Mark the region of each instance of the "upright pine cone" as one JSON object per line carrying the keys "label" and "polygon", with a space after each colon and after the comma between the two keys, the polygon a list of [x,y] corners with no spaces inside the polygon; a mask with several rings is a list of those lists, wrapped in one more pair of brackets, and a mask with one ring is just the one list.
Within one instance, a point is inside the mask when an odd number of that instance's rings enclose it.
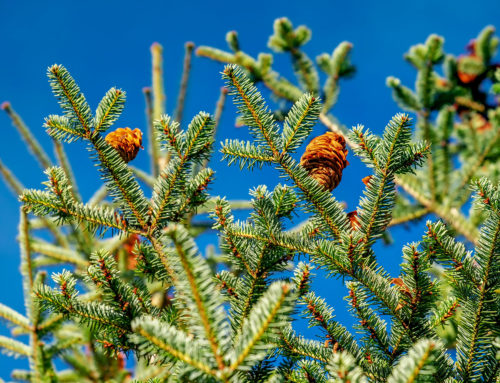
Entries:
{"label": "upright pine cone", "polygon": [[138,153],[139,149],[142,148],[142,134],[141,130],[137,129],[132,130],[127,127],[125,128],[119,128],[114,131],[109,133],[105,138],[106,142],[116,149],[122,158],[127,163],[135,158]]}
{"label": "upright pine cone", "polygon": [[302,157],[300,163],[316,181],[330,191],[337,187],[341,180],[343,169],[349,164],[346,158],[348,151],[345,147],[346,143],[342,136],[333,132],[328,132],[313,139],[306,148],[305,152]]}

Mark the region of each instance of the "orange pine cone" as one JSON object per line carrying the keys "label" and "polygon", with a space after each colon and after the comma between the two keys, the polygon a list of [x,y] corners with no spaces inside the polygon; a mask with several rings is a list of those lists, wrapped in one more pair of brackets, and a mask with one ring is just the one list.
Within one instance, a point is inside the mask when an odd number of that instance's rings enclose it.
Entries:
{"label": "orange pine cone", "polygon": [[139,149],[142,148],[142,134],[141,130],[137,129],[132,130],[127,127],[125,128],[119,128],[114,131],[109,133],[105,138],[106,142],[116,149],[122,158],[127,163],[135,158],[138,153]]}
{"label": "orange pine cone", "polygon": [[301,159],[300,164],[308,171],[310,176],[330,191],[336,188],[341,181],[343,169],[349,164],[346,158],[348,151],[345,147],[346,146],[344,138],[339,134],[332,132],[328,132],[313,139],[307,147]]}

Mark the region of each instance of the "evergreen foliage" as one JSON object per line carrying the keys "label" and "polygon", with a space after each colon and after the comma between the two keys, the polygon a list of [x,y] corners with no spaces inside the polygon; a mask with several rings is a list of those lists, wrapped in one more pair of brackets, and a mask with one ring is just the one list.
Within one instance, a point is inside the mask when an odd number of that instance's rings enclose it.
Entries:
{"label": "evergreen foliage", "polygon": [[[58,152],[58,166],[52,165],[32,134],[8,104],[5,108],[47,174],[46,190],[25,189],[1,162],[1,174],[22,202],[19,235],[26,312],[25,316],[0,303],[0,316],[14,326],[13,335],[29,335],[29,343],[0,336],[0,347],[11,355],[29,358],[29,370],[13,371],[12,379],[35,382],[220,382],[490,382],[500,379],[499,345],[500,237],[500,186],[498,182],[500,107],[489,104],[480,83],[496,77],[492,90],[499,93],[500,72],[492,61],[498,41],[489,27],[481,32],[468,56],[457,59],[443,52],[443,38],[433,35],[424,43],[411,48],[406,57],[418,72],[414,91],[392,78],[387,80],[400,107],[418,115],[414,133],[410,116],[400,113],[391,118],[380,137],[359,125],[348,131],[328,115],[338,98],[339,80],[355,72],[348,55],[353,46],[346,42],[316,59],[326,78],[322,88],[317,68],[302,48],[312,36],[310,30],[283,18],[276,20],[268,46],[275,52],[289,53],[298,87],[272,69],[272,56],[264,52],[255,59],[242,51],[235,31],[225,36],[231,52],[200,46],[196,53],[226,63],[221,76],[226,84],[214,116],[200,111],[183,130],[180,126],[193,45],[187,45],[183,79],[174,119],[165,114],[160,45],[153,45],[153,89],[146,92],[152,161],[151,174],[129,166],[103,136],[112,127],[124,109],[125,91],[110,88],[93,113],[77,83],[61,64],[48,68],[49,80],[64,115],[47,117],[45,126]],[[331,130],[343,134],[353,151],[372,171],[357,207],[356,225],[335,196],[323,188],[295,158],[318,120]],[[261,184],[250,191],[251,201],[229,201],[206,193],[215,173],[207,165],[227,92],[239,109],[239,121],[250,129],[251,141],[228,139],[219,146],[225,161],[250,170],[267,164],[278,170],[284,181],[272,190]],[[432,213],[440,219],[429,221],[422,239],[403,247],[400,274],[393,278],[378,262],[374,244],[388,233],[389,226],[417,219]],[[83,140],[105,183],[88,202],[82,200],[61,143],[76,145]],[[334,308],[311,288],[314,268],[322,268],[328,278],[343,278],[347,304],[356,321],[356,334],[335,319]],[[220,253],[200,252],[194,239],[210,228],[220,237]],[[274,95],[288,102],[283,110],[273,111],[255,84],[262,81]],[[306,339],[294,329],[293,319],[299,316],[318,329],[319,339]],[[64,265],[67,269],[52,275],[53,283],[46,280],[46,265]],[[467,217],[460,211],[469,200],[468,184],[474,195],[473,210]],[[251,209],[248,220],[235,220],[234,209]],[[308,218],[303,224],[289,229],[299,211]],[[48,241],[37,234],[37,230],[48,228],[54,239]],[[196,219],[198,214],[210,212],[211,226]],[[443,61],[446,78],[441,78],[433,68]],[[133,375],[124,361],[136,357]],[[58,369],[62,360],[68,369]]]}

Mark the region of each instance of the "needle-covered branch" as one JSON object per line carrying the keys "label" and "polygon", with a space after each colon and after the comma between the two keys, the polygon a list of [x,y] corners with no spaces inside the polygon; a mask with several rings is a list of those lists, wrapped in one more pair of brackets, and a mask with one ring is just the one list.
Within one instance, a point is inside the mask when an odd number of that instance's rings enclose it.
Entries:
{"label": "needle-covered branch", "polygon": [[[10,170],[0,163],[0,172],[23,203],[19,233],[26,315],[0,304],[0,317],[13,325],[12,336],[29,335],[29,345],[22,340],[1,337],[0,348],[29,359],[29,370],[13,371],[12,378],[36,382],[105,381],[124,383],[132,378],[153,382],[338,382],[497,381],[500,372],[498,318],[500,211],[498,176],[500,109],[486,93],[491,79],[493,92],[499,93],[500,71],[493,59],[498,40],[489,26],[468,46],[469,54],[456,57],[444,54],[443,39],[433,34],[425,43],[412,47],[406,57],[418,72],[414,90],[392,77],[387,80],[400,107],[417,114],[415,128],[411,128],[409,115],[397,114],[379,136],[359,125],[350,131],[329,113],[338,99],[340,82],[355,72],[349,57],[353,45],[345,41],[312,61],[304,48],[312,33],[306,26],[294,27],[287,18],[277,19],[268,45],[274,52],[289,54],[298,86],[273,69],[273,54],[261,53],[254,58],[246,52],[235,30],[226,35],[229,51],[200,46],[196,53],[228,64],[222,72],[227,85],[221,91],[214,118],[204,112],[197,113],[186,128],[165,114],[161,45],[153,44],[153,89],[144,89],[152,174],[128,162],[143,154],[141,129],[118,128],[108,133],[122,115],[126,92],[113,87],[104,95],[94,115],[78,85],[62,65],[49,67],[49,78],[64,115],[47,117],[45,128],[55,141],[56,156],[61,167],[47,167],[46,190],[25,190]],[[222,137],[222,159],[246,169],[272,165],[285,180],[272,189],[260,184],[250,191],[251,201],[230,200],[207,193],[215,172],[207,166],[227,93],[233,96],[240,115],[236,123],[249,127],[250,141]],[[61,144],[84,140],[101,173],[104,186],[86,204],[82,202],[70,164]],[[428,222],[423,239],[403,247],[400,273],[384,270],[386,249],[375,244],[378,238],[390,239],[387,227],[435,215],[444,221]],[[371,169],[356,207],[347,214],[335,190],[354,153]],[[312,277],[318,267],[320,277],[342,279],[346,287],[335,288],[335,294],[344,295],[361,336],[356,337],[333,316],[335,306],[320,298]],[[193,45],[188,43],[175,120],[182,120]],[[296,331],[297,304],[318,338],[310,341]],[[33,152],[38,141],[12,110],[11,116]],[[45,281],[47,268],[64,264],[72,270],[53,274],[54,283]],[[213,246],[206,213],[215,221],[211,229],[219,235],[220,247]],[[474,184],[475,208],[468,214],[468,183]],[[331,131],[309,140],[318,121]],[[264,100],[263,92],[273,93],[270,104]],[[133,367],[126,360],[136,355]],[[29,218],[29,211],[43,218]],[[197,246],[207,243],[205,253]],[[68,368],[58,370],[61,361]],[[443,62],[443,72],[435,67]],[[469,243],[459,243],[462,235]]]}

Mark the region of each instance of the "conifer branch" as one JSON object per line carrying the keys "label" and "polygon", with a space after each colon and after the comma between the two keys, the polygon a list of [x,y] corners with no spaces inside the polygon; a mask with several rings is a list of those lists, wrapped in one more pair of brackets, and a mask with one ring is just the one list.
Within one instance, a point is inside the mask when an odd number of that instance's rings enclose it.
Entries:
{"label": "conifer branch", "polygon": [[47,332],[52,328],[57,325],[62,321],[64,317],[63,314],[53,314],[46,319],[38,325],[38,330],[42,332]]}
{"label": "conifer branch", "polygon": [[119,155],[101,136],[94,136],[90,139],[99,160],[103,177],[108,181],[107,183],[109,194],[116,199],[124,204],[123,207],[128,219],[143,229],[147,227],[145,215],[149,207],[149,205],[131,171],[126,165]]}
{"label": "conifer branch", "polygon": [[63,249],[41,240],[34,240],[34,238],[30,244],[32,251],[33,251],[39,254],[42,254],[59,261],[63,263],[68,263],[76,265],[84,268],[88,266],[88,261],[83,258],[79,253],[73,250],[69,249]]}
{"label": "conifer branch", "polygon": [[256,164],[260,169],[265,165],[269,165],[274,163],[274,158],[268,150],[253,146],[250,142],[246,142],[238,140],[227,139],[221,146],[220,150],[223,155],[223,160],[227,160],[228,165],[238,162],[240,169],[247,168],[251,170]]}
{"label": "conifer branch", "polygon": [[286,249],[300,253],[311,254],[311,255],[315,254],[320,251],[317,249],[319,245],[313,242],[308,243],[308,241],[302,240],[297,240],[296,236],[287,235],[273,236],[268,236],[260,235],[253,233],[248,230],[244,230],[244,228],[234,225],[230,231],[231,235],[242,238],[253,239],[266,243],[268,245],[272,245],[282,247]]}
{"label": "conifer branch", "polygon": [[26,345],[20,342],[10,338],[3,336],[0,335],[0,348],[1,348],[10,352],[14,355],[19,356],[25,356],[30,357],[32,356],[31,349]]}
{"label": "conifer branch", "polygon": [[430,212],[428,208],[419,208],[421,209],[416,209],[411,211],[405,215],[403,215],[395,217],[393,213],[393,217],[388,225],[388,227],[399,225],[399,224],[409,222],[415,220],[416,220],[425,216]]}
{"label": "conifer branch", "polygon": [[[468,223],[467,221],[458,211],[447,208],[442,205],[433,203],[433,202],[417,189],[417,185],[409,182],[412,177],[403,175],[396,175],[394,180],[397,185],[402,187],[407,193],[413,197],[430,211],[443,218],[459,232],[474,244],[476,242],[477,230]],[[323,118],[320,114],[320,120],[325,123],[326,126],[333,131],[338,132],[338,130],[327,118]],[[344,136],[348,145],[352,148],[356,149],[358,145]],[[371,154],[372,161],[376,160]],[[375,161],[375,166],[378,166]]]}
{"label": "conifer branch", "polygon": [[29,222],[25,208],[20,209],[21,215],[19,229],[20,236],[19,238],[21,254],[21,271],[23,279],[24,295],[25,305],[30,323],[30,350],[28,354],[31,368],[36,379],[41,379],[44,374],[43,370],[45,367],[42,359],[43,357],[41,350],[42,345],[39,343],[38,324],[40,320],[40,311],[38,303],[32,299],[32,294],[34,287],[40,285],[40,279],[35,280],[35,271],[33,266],[32,251],[30,244],[29,229]]}
{"label": "conifer branch", "polygon": [[215,61],[223,63],[236,63],[235,55],[216,48],[205,46],[197,46],[196,53],[198,56],[207,57]]}
{"label": "conifer branch", "polygon": [[226,87],[221,87],[220,94],[216,104],[216,106],[214,114],[214,132],[216,132],[222,116],[228,91]]}
{"label": "conifer branch", "polygon": [[230,252],[243,267],[247,271],[250,276],[254,274],[253,270],[247,262],[245,257],[242,257],[241,253],[233,239],[232,230],[233,217],[229,215],[230,209],[228,202],[222,199],[217,199],[215,202],[214,217],[216,221],[214,228],[218,229],[224,232],[224,241],[226,242]]}
{"label": "conifer branch", "polygon": [[125,220],[121,219],[118,215],[107,209],[98,209],[85,205],[76,203],[70,207],[61,206],[58,202],[54,200],[53,196],[46,192],[42,192],[34,190],[25,190],[24,194],[21,195],[20,200],[26,205],[28,209],[36,214],[41,216],[52,215],[62,217],[68,216],[73,217],[79,222],[86,222],[90,231],[96,230],[100,227],[109,228],[126,231],[139,234],[141,232],[128,226]]}
{"label": "conifer branch", "polygon": [[308,292],[302,299],[302,303],[307,306],[303,313],[306,315],[309,320],[310,325],[320,326],[327,333],[326,336],[325,347],[332,348],[334,353],[339,351],[346,350],[348,351],[359,360],[361,359],[361,351],[355,339],[347,329],[334,320],[333,309],[327,305],[324,300],[316,296],[314,292]]}
{"label": "conifer branch", "polygon": [[369,306],[364,300],[362,294],[357,294],[357,284],[354,282],[348,282],[349,296],[352,308],[360,320],[360,324],[359,328],[364,330],[367,335],[368,339],[375,342],[377,346],[385,355],[391,359],[393,359],[393,355],[391,352],[387,336],[387,331],[385,322],[381,320],[375,312],[369,308]]}
{"label": "conifer branch", "polygon": [[[436,172],[432,150],[427,156],[427,161],[429,172],[429,189],[431,196],[431,201],[434,202],[436,198]],[[421,122],[420,122],[422,126],[424,138],[426,142],[432,144],[431,129],[429,118],[430,111],[425,110],[422,112],[423,116]]]}
{"label": "conifer branch", "polygon": [[458,279],[456,286],[465,285],[465,291],[472,287],[477,287],[480,285],[477,274],[473,265],[473,259],[467,253],[463,244],[457,242],[452,238],[444,225],[440,222],[432,224],[428,221],[427,226],[428,230],[424,239],[423,247],[431,254],[433,259],[442,264],[453,267],[453,272],[452,277]]}
{"label": "conifer branch", "polygon": [[263,336],[271,331],[276,331],[283,323],[283,317],[285,313],[291,309],[291,304],[286,302],[287,297],[290,297],[292,291],[289,285],[276,282],[270,286],[267,292],[261,297],[259,301],[252,310],[248,318],[242,326],[240,331],[236,337],[237,340],[234,346],[234,355],[231,359],[231,363],[230,368],[233,370],[244,367],[244,364],[251,362],[253,358],[247,360],[251,355],[252,350],[260,343]]}
{"label": "conifer branch", "polygon": [[436,135],[436,140],[438,144],[435,150],[435,162],[437,175],[436,180],[437,184],[438,194],[441,195],[449,190],[450,184],[451,173],[454,167],[450,150],[450,141],[453,130],[454,118],[455,117],[454,110],[451,108],[445,108],[440,111],[437,118],[436,125],[438,132]]}
{"label": "conifer branch", "polygon": [[126,97],[125,92],[120,89],[111,88],[105,95],[98,105],[94,119],[94,124],[93,122],[95,132],[105,132],[120,116],[123,110]]}
{"label": "conifer branch", "polygon": [[275,157],[279,157],[279,150],[281,146],[278,142],[278,132],[274,120],[263,99],[256,89],[240,69],[236,66],[226,66],[222,76],[228,81],[228,86],[231,90],[230,94],[236,96],[238,106],[245,122],[252,128],[258,142],[268,146]]}
{"label": "conifer branch", "polygon": [[461,205],[466,202],[469,196],[468,192],[464,190],[465,186],[470,182],[477,171],[484,163],[487,157],[494,148],[497,147],[500,142],[500,126],[497,126],[495,134],[489,138],[485,147],[474,160],[472,164],[468,164],[464,170],[463,175],[457,188],[456,189],[459,194],[461,193],[463,196],[460,200]]}
{"label": "conifer branch", "polygon": [[299,187],[306,197],[313,205],[325,222],[335,236],[339,238],[342,230],[347,224],[347,220],[343,217],[337,202],[326,192],[321,192],[306,175],[304,170],[300,168],[288,154],[279,150],[282,146],[280,137],[277,134],[277,130],[272,115],[268,112],[263,99],[256,89],[249,81],[241,70],[235,66],[227,66],[224,72],[224,76],[228,82],[228,86],[232,89],[233,93],[236,97],[236,101],[247,124],[255,129],[255,133],[257,141],[262,143],[269,147],[276,162],[291,179]]}
{"label": "conifer branch", "polygon": [[[188,339],[187,334],[183,334],[174,328],[163,323],[160,324],[155,318],[139,318],[133,324],[134,331],[150,343],[159,349],[180,360],[213,377],[217,377],[217,373],[206,359],[203,345],[192,339]],[[141,347],[142,352],[151,352],[148,343]],[[142,340],[137,337],[132,337],[132,341],[138,343]],[[191,356],[194,354],[196,357]]]}
{"label": "conifer branch", "polygon": [[296,86],[275,72],[268,72],[262,79],[265,86],[272,91],[275,95],[284,99],[288,101],[293,102],[297,101],[303,94],[301,90]]}
{"label": "conifer branch", "polygon": [[392,76],[389,76],[386,81],[388,87],[392,88],[392,94],[394,99],[398,105],[404,110],[412,112],[417,112],[422,109],[422,106],[416,95],[412,90],[405,86],[401,84],[401,81],[399,79]]}
{"label": "conifer branch", "polygon": [[[14,377],[32,381],[128,380],[129,376],[123,353],[133,353],[140,359],[135,367],[136,379],[177,381],[340,382],[494,381],[499,375],[497,321],[500,232],[500,194],[496,180],[499,111],[489,104],[481,84],[487,78],[500,78],[492,59],[498,41],[486,27],[464,57],[443,56],[442,39],[436,36],[410,49],[406,59],[419,70],[414,91],[402,85],[396,77],[387,80],[400,107],[418,113],[416,132],[426,143],[413,143],[407,115],[396,115],[380,138],[359,125],[348,134],[348,129],[327,112],[336,104],[340,81],[355,71],[348,57],[352,45],[344,41],[332,53],[317,56],[317,65],[326,75],[326,82],[320,85],[316,68],[303,49],[312,34],[305,26],[294,27],[287,18],[278,19],[268,45],[274,52],[289,52],[300,88],[272,69],[273,55],[263,52],[255,58],[244,52],[234,30],[225,36],[231,52],[200,46],[197,53],[229,64],[222,73],[228,87],[221,90],[214,119],[201,111],[185,129],[164,113],[161,46],[153,44],[153,91],[145,89],[153,162],[152,176],[127,164],[141,144],[139,133],[129,156],[114,141],[124,129],[113,132],[113,141],[101,136],[119,117],[125,101],[124,92],[112,88],[103,98],[94,116],[77,84],[62,65],[49,68],[50,81],[65,114],[46,119],[47,133],[56,139],[55,148],[61,167],[48,167],[46,190],[23,190],[19,236],[25,294],[26,317],[0,304],[0,316],[15,325],[12,335],[30,335],[30,346],[7,338],[0,339],[0,346],[29,358],[30,370],[14,371]],[[250,191],[251,201],[229,201],[209,196],[206,190],[214,175],[207,165],[227,92],[233,94],[241,115],[238,121],[248,126],[253,141],[226,140],[222,147],[223,158],[244,168],[273,164],[293,186],[278,185],[271,191],[263,184]],[[314,159],[310,149],[299,164],[291,155],[303,144],[317,121],[345,137],[353,150],[372,171],[363,181],[367,187],[356,211],[347,214],[330,192],[342,174],[327,175],[330,157]],[[422,241],[404,246],[400,275],[394,278],[378,265],[375,241],[386,234],[386,227],[417,219],[433,213],[448,222],[429,223]],[[305,255],[328,277],[347,278],[348,300],[362,335],[357,339],[334,319],[333,308],[315,294],[311,266],[300,262],[296,268],[291,262]],[[107,190],[100,188],[87,204],[82,203],[61,142],[86,141],[100,168]],[[205,255],[200,255],[193,238],[209,229],[209,223],[195,219],[195,214],[210,212],[221,239],[220,251],[208,246]],[[308,341],[291,329],[295,302],[303,305],[303,315],[322,331],[322,341]],[[446,192],[449,185],[459,185],[465,174],[474,186],[474,211],[467,217],[460,211],[470,193]],[[175,116],[181,120],[193,45],[188,45]],[[69,263],[73,269],[52,276],[58,288],[46,286],[44,267]],[[255,86],[259,81],[278,98],[279,110],[272,112]],[[21,192],[21,184],[1,162],[0,170],[10,187]],[[308,215],[299,226],[288,229],[298,206]],[[236,221],[230,209],[252,209],[246,221]],[[51,228],[54,238],[34,236],[33,229]],[[456,240],[458,234],[477,244],[474,252]],[[134,174],[153,191],[151,201],[146,198]],[[427,169],[413,170],[428,154],[432,160]],[[340,136],[338,155],[346,162],[345,144]],[[70,368],[56,372],[54,361],[61,360]],[[439,338],[445,339],[448,350],[456,346],[456,358],[443,347]],[[433,68],[444,59],[444,76]],[[493,180],[475,179],[484,174],[493,175]],[[28,220],[28,211],[44,218]],[[113,236],[101,239],[108,228]],[[403,194],[396,195],[396,185],[401,186]],[[159,156],[160,145],[168,155]]]}
{"label": "conifer branch", "polygon": [[432,365],[432,362],[435,357],[436,351],[439,347],[434,341],[424,340],[416,344],[407,355],[402,358],[394,369],[391,375],[388,379],[388,383],[409,383],[418,381],[421,376],[423,380],[425,375],[431,375],[435,372]]}
{"label": "conifer branch", "polygon": [[455,298],[449,298],[441,303],[441,305],[437,308],[433,314],[433,316],[430,320],[431,327],[434,328],[444,324],[447,320],[453,317],[457,310],[459,306],[458,300]]}
{"label": "conifer branch", "polygon": [[56,64],[48,68],[48,74],[54,94],[58,99],[62,108],[65,112],[71,126],[81,126],[83,132],[87,138],[90,136],[93,126],[91,110],[78,86],[65,68]]}
{"label": "conifer branch", "polygon": [[[73,79],[66,69],[59,65],[55,65],[49,69],[49,76],[55,95],[60,99],[61,107],[66,111],[66,115],[72,125],[76,126],[80,125],[85,138],[90,141],[99,160],[104,178],[108,180],[108,186],[112,196],[125,204],[124,209],[128,216],[129,215],[128,219],[144,228],[147,226],[143,215],[147,210],[148,205],[139,186],[133,177],[132,174],[116,151],[99,135],[97,131],[93,131],[94,124],[90,109],[83,95]],[[113,115],[119,113],[115,111]]]}
{"label": "conifer branch", "polygon": [[153,175],[156,174],[154,169],[156,165],[155,157],[152,153],[156,153],[154,148],[155,140],[154,124],[153,123],[154,119],[153,114],[153,104],[152,87],[143,87],[143,91],[145,102],[145,112],[147,131],[148,145],[148,153],[150,157],[150,170]]}
{"label": "conifer branch", "polygon": [[0,303],[0,317],[1,317],[16,325],[21,327],[22,328],[27,331],[30,331],[31,327],[29,321],[29,319],[24,316],[16,311],[5,305]]}
{"label": "conifer branch", "polygon": [[[494,260],[500,250],[500,216],[498,207],[500,203],[500,192],[485,179],[476,182],[476,190],[482,194],[488,193],[488,197],[482,203],[493,206],[493,211],[481,230],[477,248],[476,259],[479,265],[479,270],[481,278],[479,288],[474,297],[465,303],[462,314],[465,319],[460,324],[457,346],[457,368],[463,379],[475,379],[479,374],[483,375],[491,373],[487,368],[491,369],[499,363],[495,358],[496,352],[491,343],[493,335],[486,330],[485,325],[496,322],[495,300],[491,295],[493,286],[497,285],[498,265]],[[479,357],[482,363],[476,362]]]}
{"label": "conifer branch", "polygon": [[280,335],[280,341],[278,345],[280,348],[280,352],[286,355],[290,355],[295,357],[299,356],[314,359],[324,363],[328,362],[333,353],[331,347],[326,347],[322,344],[316,341],[311,340],[307,340],[300,336],[297,336],[291,328],[287,327],[282,332]]}
{"label": "conifer branch", "polygon": [[183,71],[177,101],[176,109],[174,115],[174,120],[182,124],[183,113],[189,78],[191,67],[191,63],[192,55],[194,47],[194,43],[190,42],[185,44],[185,53],[183,67]]}
{"label": "conifer branch", "polygon": [[293,106],[285,119],[283,131],[283,142],[284,140],[283,152],[293,152],[293,150],[300,146],[304,140],[310,133],[318,118],[320,107],[320,103],[318,99],[309,94],[305,94]]}
{"label": "conifer branch", "polygon": [[22,266],[23,282],[25,289],[25,303],[26,309],[29,314],[30,321],[34,319],[31,316],[31,292],[33,289],[33,273],[30,241],[29,230],[29,223],[26,210],[23,208],[20,209],[19,238],[19,242],[22,259]]}
{"label": "conifer branch", "polygon": [[53,142],[57,159],[58,159],[59,164],[64,171],[67,177],[70,182],[72,195],[75,200],[81,200],[81,197],[79,193],[75,178],[70,164],[63,146],[60,141],[54,140]]}
{"label": "conifer branch", "polygon": [[62,284],[61,289],[62,296],[48,287],[44,286],[40,286],[38,290],[35,291],[35,295],[39,298],[45,307],[51,307],[54,311],[59,312],[64,315],[69,315],[88,325],[93,329],[98,330],[103,330],[106,328],[110,328],[120,334],[124,334],[129,331],[129,327],[124,325],[124,314],[116,312],[101,304],[97,304],[84,303],[64,296],[64,284]]}
{"label": "conifer branch", "polygon": [[[368,247],[380,236],[389,224],[395,200],[394,173],[408,171],[413,163],[417,163],[423,155],[420,150],[413,153],[405,151],[410,139],[409,118],[405,115],[396,115],[387,126],[383,138],[379,141],[371,139],[369,134],[370,141],[365,148],[369,151],[367,155],[372,157],[376,172],[371,178],[364,193],[365,197],[360,201],[360,228],[364,236],[363,244],[360,254],[363,256]],[[362,143],[365,136],[359,129],[352,135]]]}
{"label": "conifer branch", "polygon": [[354,67],[349,63],[348,56],[352,48],[352,44],[348,42],[341,42],[334,50],[330,56],[326,54],[317,57],[318,64],[329,76],[323,88],[323,91],[325,100],[322,111],[323,113],[327,113],[334,105],[336,103],[339,91],[339,77],[349,75],[355,71]]}
{"label": "conifer branch", "polygon": [[421,204],[440,217],[441,217],[457,231],[471,242],[476,244],[477,238],[477,229],[470,224],[460,212],[455,209],[451,209],[440,204],[435,204],[429,199],[419,190],[417,185],[412,183],[410,177],[407,177],[399,175],[394,178],[399,186],[403,187],[406,192],[414,198]]}
{"label": "conifer branch", "polygon": [[51,115],[45,119],[44,127],[45,127],[48,134],[55,139],[64,142],[70,143],[79,139],[84,139],[86,134],[85,130],[73,124],[71,120],[66,116]]}
{"label": "conifer branch", "polygon": [[[366,293],[374,299],[376,304],[385,312],[393,317],[403,328],[405,332],[408,332],[408,326],[398,309],[398,295],[395,288],[390,285],[389,278],[385,275],[369,268],[362,269],[352,276],[356,281],[361,283]],[[373,300],[367,299],[367,303]]]}
{"label": "conifer branch", "polygon": [[47,154],[42,147],[29,128],[15,111],[9,102],[4,102],[0,107],[5,111],[10,118],[14,126],[18,131],[22,138],[33,155],[43,170],[44,169],[50,167],[52,164]]}
{"label": "conifer branch", "polygon": [[[161,134],[167,137],[167,146],[175,151],[176,157],[162,170],[162,174],[157,180],[153,189],[153,203],[150,210],[151,218],[148,232],[153,232],[167,219],[178,221],[183,212],[182,203],[183,198],[185,204],[190,203],[194,205],[195,201],[191,198],[196,194],[200,194],[206,187],[210,176],[203,179],[196,186],[191,197],[187,197],[188,190],[192,185],[185,185],[187,173],[194,162],[200,162],[207,158],[207,151],[212,143],[214,126],[211,117],[205,113],[200,113],[193,118],[185,133],[178,132],[178,124],[170,124],[170,118],[164,116],[157,126],[157,130],[161,130]],[[177,206],[172,206],[172,202],[180,202],[181,208]],[[196,203],[201,204],[205,200],[202,198]]]}
{"label": "conifer branch", "polygon": [[[221,322],[221,307],[222,301],[206,293],[213,283],[209,280],[207,280],[208,272],[202,264],[195,265],[194,260],[194,243],[188,240],[186,232],[179,227],[170,229],[169,234],[175,246],[182,270],[183,279],[183,283],[187,283],[192,296],[193,309],[197,312],[196,318],[200,321],[199,325],[203,327],[203,332],[209,344],[219,369],[224,369],[225,365],[223,358],[224,341],[221,340],[224,335],[224,329]],[[205,280],[201,286],[201,277],[204,276]]]}
{"label": "conifer branch", "polygon": [[347,352],[343,351],[344,352],[334,353],[327,366],[327,369],[330,375],[334,382],[343,383],[353,382],[360,383],[366,383],[367,381],[366,377],[360,367],[356,365],[355,361],[352,355],[349,355]]}
{"label": "conifer branch", "polygon": [[[151,45],[152,65],[152,96],[153,101],[152,116],[152,121],[158,120],[165,111],[166,97],[164,93],[163,64],[162,56],[163,48],[159,43],[155,43]],[[151,142],[152,144],[152,155],[154,163],[153,172],[153,177],[157,177],[161,170],[159,160],[160,162],[160,156],[157,136],[155,130],[153,130]]]}
{"label": "conifer branch", "polygon": [[162,245],[159,240],[154,237],[153,235],[149,234],[147,236],[153,247],[160,259],[164,269],[169,277],[175,282],[177,279],[177,277],[168,260]]}
{"label": "conifer branch", "polygon": [[0,172],[4,180],[7,185],[15,195],[16,197],[22,194],[24,187],[14,174],[12,172],[0,159]]}

